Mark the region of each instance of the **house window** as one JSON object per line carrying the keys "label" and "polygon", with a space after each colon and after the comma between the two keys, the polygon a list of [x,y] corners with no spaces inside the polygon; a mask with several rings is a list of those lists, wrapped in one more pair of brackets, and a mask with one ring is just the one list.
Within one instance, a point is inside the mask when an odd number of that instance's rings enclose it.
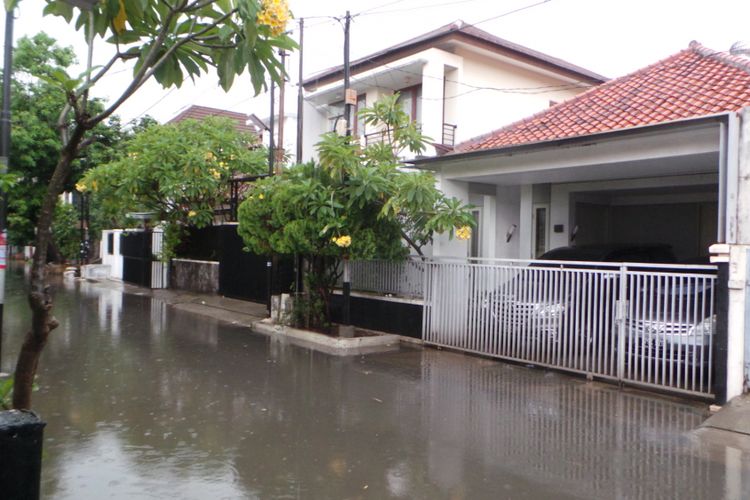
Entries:
{"label": "house window", "polygon": [[[344,135],[346,132],[346,124],[345,115],[346,107],[344,101],[338,101],[328,105],[327,116],[329,124],[328,131],[334,131]],[[358,111],[365,108],[366,104],[366,96],[363,94],[358,96],[356,105],[352,107],[352,132],[354,136],[364,135],[365,131],[365,122],[358,117]]]}
{"label": "house window", "polygon": [[413,122],[421,123],[422,99],[422,85],[417,85],[415,86],[409,87],[399,90],[400,94],[398,100],[404,110]]}
{"label": "house window", "polygon": [[549,230],[548,205],[544,204],[535,204],[533,210],[532,218],[533,236],[533,257],[538,258],[548,250]]}
{"label": "house window", "polygon": [[471,212],[475,222],[475,226],[472,230],[470,241],[469,250],[469,257],[473,258],[477,258],[481,256],[481,235],[480,231],[481,223],[481,210],[476,209]]}
{"label": "house window", "polygon": [[355,116],[353,135],[358,136],[363,136],[366,134],[366,130],[364,121],[359,116],[359,112],[366,107],[366,98],[365,94],[360,94],[357,99],[357,104],[353,110],[354,118]]}
{"label": "house window", "polygon": [[327,113],[328,125],[328,131],[345,131],[344,112],[345,108],[344,101],[338,101],[328,105]]}

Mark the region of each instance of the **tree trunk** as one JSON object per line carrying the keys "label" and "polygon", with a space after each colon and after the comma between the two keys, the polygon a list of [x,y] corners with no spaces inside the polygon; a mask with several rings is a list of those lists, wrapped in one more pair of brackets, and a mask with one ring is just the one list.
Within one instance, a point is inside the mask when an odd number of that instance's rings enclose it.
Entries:
{"label": "tree trunk", "polygon": [[58,322],[52,315],[52,298],[45,283],[47,254],[51,238],[51,225],[57,200],[71,171],[71,166],[86,131],[82,126],[76,126],[61,154],[49,184],[39,215],[31,273],[31,285],[28,299],[32,314],[31,328],[26,335],[16,364],[14,382],[13,409],[30,409],[32,390],[40,356],[50,333],[58,326]]}

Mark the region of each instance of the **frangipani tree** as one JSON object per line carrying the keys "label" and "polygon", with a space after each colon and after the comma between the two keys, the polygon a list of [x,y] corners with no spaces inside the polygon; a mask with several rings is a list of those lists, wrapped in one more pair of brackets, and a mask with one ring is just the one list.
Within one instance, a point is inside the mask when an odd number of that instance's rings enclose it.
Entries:
{"label": "frangipani tree", "polygon": [[[49,335],[59,324],[52,315],[52,299],[45,284],[45,264],[56,200],[71,172],[71,165],[82,149],[92,142],[91,130],[114,113],[152,78],[164,87],[179,87],[184,81],[215,70],[222,88],[229,89],[238,74],[249,73],[256,94],[262,89],[267,76],[278,81],[283,73],[275,51],[294,49],[294,42],[282,32],[290,15],[284,1],[268,0],[101,0],[90,2],[78,0],[48,0],[44,13],[62,17],[83,32],[89,48],[87,71],[74,77],[63,70],[53,72],[48,77],[67,98],[57,123],[64,141],[39,214],[35,244],[36,250],[32,264],[29,302],[32,312],[32,325],[24,340],[16,366],[13,399],[14,409],[29,409],[31,404],[31,391],[40,356]],[[123,63],[132,65],[131,77],[121,79],[123,87],[103,110],[94,113],[89,105],[89,94],[103,78]],[[102,66],[92,67],[91,61],[95,44],[109,46],[112,57]],[[5,9],[12,9],[17,2],[10,0]],[[83,10],[75,5],[87,6]]]}
{"label": "frangipani tree", "polygon": [[179,239],[181,229],[189,225],[203,227],[213,222],[215,209],[225,201],[229,194],[229,181],[235,175],[261,174],[267,170],[267,150],[261,146],[257,137],[237,130],[233,121],[226,118],[210,117],[200,121],[192,119],[165,125],[153,125],[135,135],[125,148],[126,154],[122,159],[88,170],[76,187],[79,191],[91,193],[92,203],[101,210],[114,216],[130,212],[142,211],[155,212],[156,219],[167,224],[167,239],[164,258],[168,258]]}
{"label": "frangipani tree", "polygon": [[337,275],[338,259],[403,259],[411,250],[421,255],[423,246],[430,243],[436,233],[448,233],[464,239],[470,238],[474,220],[469,207],[457,199],[448,197],[436,188],[434,177],[430,173],[403,170],[397,155],[405,150],[416,154],[423,150],[426,140],[400,107],[395,96],[387,96],[373,106],[362,111],[361,116],[371,125],[384,131],[384,142],[363,148],[352,138],[331,133],[324,135],[318,146],[319,164],[310,163],[289,168],[280,175],[258,181],[239,209],[239,233],[252,251],[259,253],[301,254],[310,262],[312,270],[308,287],[317,293],[326,311],[330,292]]}

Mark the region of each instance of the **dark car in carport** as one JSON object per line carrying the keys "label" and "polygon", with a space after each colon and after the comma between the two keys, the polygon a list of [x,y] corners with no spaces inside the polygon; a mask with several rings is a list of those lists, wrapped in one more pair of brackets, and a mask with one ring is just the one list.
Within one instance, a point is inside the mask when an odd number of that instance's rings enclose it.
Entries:
{"label": "dark car in carport", "polygon": [[[675,257],[670,246],[663,244],[637,245],[617,244],[561,247],[548,251],[521,271],[524,276],[515,278],[515,283],[507,284],[502,291],[495,292],[494,315],[502,320],[504,326],[513,330],[519,330],[535,337],[541,337],[554,341],[559,339],[565,321],[573,321],[572,314],[579,306],[580,296],[569,289],[566,294],[542,283],[544,273],[536,273],[535,270],[542,271],[549,268],[588,271],[601,271],[612,270],[612,274],[604,275],[613,280],[609,285],[611,289],[616,290],[617,267],[603,264],[624,262],[650,264],[666,264],[675,263]],[[578,284],[579,289],[586,286],[585,279],[591,279],[591,273],[583,273]],[[577,332],[579,336],[586,332]],[[485,303],[490,304],[489,297]]]}

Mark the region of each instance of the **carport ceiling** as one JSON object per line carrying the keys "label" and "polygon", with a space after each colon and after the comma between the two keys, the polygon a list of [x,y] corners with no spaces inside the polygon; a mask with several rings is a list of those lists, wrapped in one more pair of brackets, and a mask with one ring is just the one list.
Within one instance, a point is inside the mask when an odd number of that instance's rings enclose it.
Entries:
{"label": "carport ceiling", "polygon": [[648,159],[636,161],[587,165],[575,167],[553,168],[528,171],[509,172],[486,175],[475,175],[463,177],[459,174],[450,176],[451,179],[482,183],[501,185],[516,185],[546,183],[564,183],[609,180],[662,177],[712,173],[718,173],[719,157],[718,152],[705,153],[685,156]]}

